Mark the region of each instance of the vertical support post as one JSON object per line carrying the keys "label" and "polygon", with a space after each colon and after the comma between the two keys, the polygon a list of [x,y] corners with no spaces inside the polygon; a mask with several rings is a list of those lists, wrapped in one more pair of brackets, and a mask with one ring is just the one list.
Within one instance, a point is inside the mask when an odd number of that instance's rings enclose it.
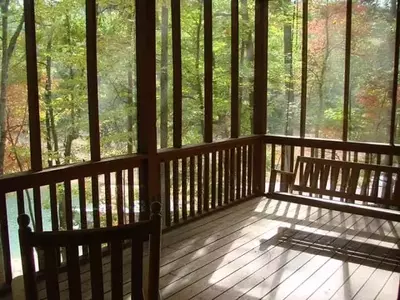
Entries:
{"label": "vertical support post", "polygon": [[[42,170],[42,161],[41,144],[40,127],[39,104],[38,78],[36,40],[35,17],[35,6],[33,0],[24,0],[24,10],[25,32],[26,54],[27,78],[28,100],[29,119],[30,139],[31,170],[35,172]],[[39,187],[35,186],[33,190],[34,194],[35,222],[35,231],[42,231],[41,200]],[[39,251],[39,258],[40,266],[42,257]]]}
{"label": "vertical support post", "polygon": [[[98,92],[97,69],[97,9],[96,0],[86,0],[86,43],[87,77],[88,103],[89,122],[90,144],[91,161],[99,161],[101,157],[100,150],[99,120],[98,111]],[[94,227],[100,227],[98,183],[98,176],[92,176],[92,190]]]}
{"label": "vertical support post", "polygon": [[173,68],[173,146],[176,148],[180,148],[182,145],[182,68],[181,45],[181,17],[180,0],[172,0],[171,3],[172,25]]}
{"label": "vertical support post", "polygon": [[88,101],[89,121],[90,141],[91,161],[100,161],[100,147],[98,105],[98,91],[97,68],[97,9],[96,0],[86,0],[86,43],[87,53],[86,57],[87,61],[87,79]]}
{"label": "vertical support post", "polygon": [[[398,85],[399,68],[400,38],[400,3],[399,0],[397,4],[396,17],[396,24],[394,57],[393,85],[392,94],[391,116],[390,131],[390,144],[393,145],[395,144],[396,126],[396,121],[397,101],[398,93],[397,95]],[[390,159],[393,159],[392,155]]]}
{"label": "vertical support post", "polygon": [[41,145],[40,128],[39,105],[38,80],[37,62],[36,41],[35,19],[34,0],[24,0],[24,9],[25,31],[26,54],[27,76],[28,101],[29,117],[30,141],[31,167],[32,171],[38,171],[42,170],[42,160]]}
{"label": "vertical support post", "polygon": [[159,163],[157,155],[156,116],[156,56],[155,33],[155,0],[136,0],[136,28],[142,28],[136,31],[136,36],[137,50],[136,54],[137,68],[137,117],[138,123],[137,127],[138,145],[138,152],[147,155],[147,159],[143,161],[139,171],[140,187],[140,197],[141,205],[140,220],[149,219],[149,207],[150,199],[159,199],[160,193]]}
{"label": "vertical support post", "polygon": [[238,0],[232,0],[231,3],[231,138],[236,138],[240,135],[240,131],[239,96],[239,13]]}
{"label": "vertical support post", "polygon": [[351,43],[352,21],[352,0],[347,0],[346,13],[346,30],[345,53],[345,60],[344,87],[343,122],[343,128],[342,137],[343,141],[348,141],[349,121],[349,115],[350,111],[349,110],[350,88],[350,69]]}
{"label": "vertical support post", "polygon": [[253,188],[256,195],[264,194],[265,190],[265,145],[262,137],[266,132],[266,118],[267,114],[266,107],[267,83],[267,37],[268,15],[268,2],[263,0],[256,0],[255,15],[255,52],[254,75],[254,95],[253,118],[253,134],[260,135],[260,138],[255,145],[254,153],[253,168],[254,175]]}
{"label": "vertical support post", "polygon": [[304,0],[303,3],[302,35],[302,64],[301,87],[301,100],[300,123],[300,137],[303,138],[305,137],[306,125],[306,120],[307,98],[307,80],[308,74],[307,70],[308,66],[308,0]]}
{"label": "vertical support post", "polygon": [[204,142],[208,143],[212,142],[213,136],[213,87],[212,83],[213,77],[213,62],[212,39],[212,0],[204,0],[204,77],[204,125]]}

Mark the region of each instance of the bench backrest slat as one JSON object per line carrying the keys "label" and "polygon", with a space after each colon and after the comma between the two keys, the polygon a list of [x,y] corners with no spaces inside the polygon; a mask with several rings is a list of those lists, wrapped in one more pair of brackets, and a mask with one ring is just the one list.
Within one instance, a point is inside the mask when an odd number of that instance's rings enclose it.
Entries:
{"label": "bench backrest slat", "polygon": [[[352,202],[355,200],[400,206],[400,168],[389,166],[349,162],[334,160],[299,156],[296,161],[295,173],[298,180],[294,179],[293,190],[295,191],[341,198]],[[305,168],[299,167],[303,165]]]}

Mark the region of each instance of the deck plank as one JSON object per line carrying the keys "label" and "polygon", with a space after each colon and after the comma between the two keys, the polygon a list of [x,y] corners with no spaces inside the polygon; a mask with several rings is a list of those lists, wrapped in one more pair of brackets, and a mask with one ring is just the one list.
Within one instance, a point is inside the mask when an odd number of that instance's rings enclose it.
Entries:
{"label": "deck plank", "polygon": [[[292,243],[288,240],[289,249],[285,254],[286,257],[281,258],[276,264],[276,268],[264,267],[251,276],[258,277],[264,277],[264,279],[260,281],[253,281],[254,285],[248,285],[246,294],[240,298],[243,299],[252,299],[256,298],[260,299],[268,294],[293,274],[299,270],[318,253],[318,248],[314,248],[313,245],[318,242],[326,236],[332,235],[332,236],[337,237],[341,235],[341,232],[336,231],[338,226],[331,227],[333,225],[340,225],[334,222],[329,222],[323,227],[314,233],[309,239],[309,247],[305,249],[293,247]],[[349,219],[350,224],[354,224],[359,219],[354,219],[350,216],[341,222],[345,223]],[[249,277],[248,281],[251,281],[251,277]],[[290,256],[290,260],[286,258]]]}
{"label": "deck plank", "polygon": [[[195,297],[197,299],[210,299],[215,297],[225,292],[227,292],[219,298],[223,299],[233,299],[241,294],[241,292],[235,290],[235,286],[253,275],[255,272],[271,263],[274,259],[278,259],[280,255],[284,255],[287,251],[283,245],[288,245],[282,242],[276,244],[274,249],[269,253],[267,252],[261,259],[257,259],[253,261],[249,264],[240,269],[226,277],[212,286]],[[295,239],[296,235],[302,238],[307,238],[307,236],[312,235],[313,231],[306,231],[301,234],[297,232],[297,233],[291,236],[290,230],[289,229],[285,235],[287,235],[288,240]],[[331,222],[342,220],[338,222],[342,222],[344,214],[340,215],[338,214],[331,220]],[[314,232],[321,230],[316,228]],[[320,227],[322,228],[327,224],[324,224]],[[351,216],[348,214],[347,218]]]}
{"label": "deck plank", "polygon": [[[316,256],[287,280],[279,285],[275,290],[262,299],[284,299],[292,291],[298,286],[301,285],[303,280],[307,278],[317,270],[333,256],[335,252],[328,253],[321,255],[323,251],[323,248]],[[358,235],[352,236],[347,234],[345,231],[341,236],[346,238],[342,239],[336,239],[333,243],[329,243],[332,247],[337,249],[349,247],[354,239],[357,239]],[[363,228],[362,222],[357,222],[357,226],[360,230],[360,233]]]}
{"label": "deck plank", "polygon": [[[400,223],[393,222],[367,217],[265,198],[257,198],[218,212],[164,234],[162,243],[160,288],[163,299],[197,299],[268,299],[281,300],[323,299],[388,300],[397,299],[398,288],[400,276],[400,251],[397,246],[400,240]],[[125,298],[129,300],[130,286],[130,251],[126,250],[123,259],[123,293]],[[111,299],[111,266],[109,257],[103,257],[104,299]],[[90,274],[88,265],[81,265],[81,272],[83,299],[91,299]],[[66,273],[59,274],[61,299],[68,299],[68,283]],[[44,284],[40,283],[41,287],[41,299],[45,298]],[[144,264],[148,263],[147,249],[145,249]]]}
{"label": "deck plank", "polygon": [[[259,238],[250,249],[241,255],[236,256],[234,255],[229,255],[228,257],[224,257],[222,261],[216,266],[218,270],[214,267],[214,270],[210,270],[209,274],[202,275],[209,275],[198,282],[194,281],[201,278],[192,278],[188,282],[187,278],[193,274],[186,276],[181,281],[185,283],[183,287],[189,283],[190,285],[185,288],[181,291],[178,290],[182,288],[182,285],[171,285],[161,291],[163,296],[167,297],[172,294],[174,295],[170,299],[186,299],[194,296],[209,286],[211,283],[223,278],[232,272],[243,267],[268,250],[268,245],[272,243],[273,246],[276,243],[274,238],[279,232],[279,228],[291,227],[295,223],[301,223],[304,217],[299,215],[298,222],[293,221],[287,224],[283,222],[278,223],[276,229],[269,232],[264,236]],[[326,223],[326,221],[336,217],[339,213],[335,212],[331,215],[328,210],[318,210],[317,213],[312,213],[309,219],[308,223],[317,222],[322,226]],[[239,257],[238,262],[233,261]],[[260,245],[260,241],[262,241],[264,245]],[[235,267],[231,267],[232,263],[232,261]],[[227,265],[226,269],[221,267]],[[315,210],[313,207],[311,211]],[[306,223],[305,226],[310,225]],[[247,254],[242,257],[243,254]],[[180,291],[177,294],[176,291]],[[191,284],[197,282],[193,285]]]}
{"label": "deck plank", "polygon": [[400,266],[397,266],[397,267],[393,273],[392,271],[392,273],[382,289],[381,290],[375,299],[375,300],[379,300],[398,299],[397,296],[399,288],[400,276]]}
{"label": "deck plank", "polygon": [[[340,258],[342,263],[334,272],[315,292],[309,299],[317,300],[318,299],[329,299],[334,296],[337,292],[351,275],[355,272],[363,261],[362,260],[358,260],[357,253],[361,252],[364,253],[372,252],[383,240],[368,240],[366,241],[362,238],[359,242],[366,242],[361,247],[357,249],[351,249],[354,253]],[[383,230],[382,239],[388,234],[392,231],[392,227],[387,222],[382,220],[375,219],[371,226],[376,226],[376,224],[384,222],[379,229],[379,232]]]}

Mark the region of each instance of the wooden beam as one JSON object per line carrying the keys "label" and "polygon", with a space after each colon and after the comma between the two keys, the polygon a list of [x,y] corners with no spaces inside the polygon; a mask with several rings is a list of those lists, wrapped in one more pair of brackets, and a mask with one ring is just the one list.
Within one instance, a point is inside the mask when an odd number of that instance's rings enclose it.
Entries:
{"label": "wooden beam", "polygon": [[240,124],[239,101],[239,11],[238,0],[232,0],[231,3],[231,138],[237,138],[240,134]]}
{"label": "wooden beam", "polygon": [[181,44],[181,15],[180,0],[171,0],[172,28],[172,35],[173,69],[173,146],[176,148],[180,148],[182,145],[182,67]]}
{"label": "wooden beam", "polygon": [[141,207],[140,218],[141,220],[149,218],[150,206],[149,208],[150,199],[159,199],[160,195],[159,161],[157,155],[156,114],[156,53],[155,30],[155,0],[136,0],[136,28],[142,28],[136,31],[137,93],[137,121],[138,151],[139,153],[148,155],[148,160],[143,161],[139,170]]}
{"label": "wooden beam", "polygon": [[213,138],[213,83],[212,85],[213,77],[213,60],[212,37],[212,0],[204,0],[204,142],[208,143],[212,142]]}
{"label": "wooden beam", "polygon": [[87,53],[86,57],[87,61],[87,78],[88,100],[89,122],[90,141],[91,161],[99,161],[101,157],[100,150],[99,118],[98,98],[97,57],[97,7],[96,0],[86,0],[86,49]]}
{"label": "wooden beam", "polygon": [[303,3],[302,35],[302,64],[301,87],[301,94],[300,117],[300,137],[305,137],[306,125],[306,120],[307,98],[307,85],[308,71],[307,73],[308,67],[308,0],[304,0]]}
{"label": "wooden beam", "polygon": [[42,170],[42,159],[41,146],[40,127],[39,104],[38,77],[37,64],[36,37],[34,0],[24,0],[24,10],[25,32],[26,56],[27,78],[28,101],[29,119],[30,150],[31,166],[32,171],[38,171]]}
{"label": "wooden beam", "polygon": [[342,137],[343,141],[348,141],[349,120],[348,122],[349,116],[350,86],[350,77],[351,45],[352,21],[352,0],[347,0],[346,13],[346,30],[345,53],[345,60],[344,83],[344,89],[343,124],[343,128]]}
{"label": "wooden beam", "polygon": [[397,99],[398,95],[397,93],[398,87],[399,74],[400,44],[400,3],[399,0],[397,3],[396,20],[395,43],[394,48],[394,65],[393,78],[392,99],[391,112],[390,135],[390,144],[393,145],[395,144],[396,126]]}
{"label": "wooden beam", "polygon": [[[255,15],[255,51],[254,74],[254,83],[253,128],[253,134],[263,135],[266,131],[266,118],[267,114],[266,109],[267,81],[267,42],[268,10],[268,5],[267,1],[261,0],[256,0]],[[263,194],[265,189],[265,143],[259,142],[255,144],[253,166],[254,177],[253,184],[254,194]]]}

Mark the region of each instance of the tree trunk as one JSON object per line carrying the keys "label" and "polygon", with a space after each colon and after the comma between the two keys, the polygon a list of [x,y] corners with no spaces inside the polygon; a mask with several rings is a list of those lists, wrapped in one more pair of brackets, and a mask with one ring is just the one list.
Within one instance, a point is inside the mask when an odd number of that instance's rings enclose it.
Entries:
{"label": "tree trunk", "polygon": [[[6,120],[7,92],[8,83],[9,65],[10,60],[15,49],[15,46],[18,39],[24,23],[23,15],[8,44],[8,16],[9,0],[5,0],[1,6],[2,20],[2,57],[1,66],[0,89],[0,176],[4,174],[4,164],[6,140]],[[3,265],[4,263],[2,259],[0,259],[0,283],[4,282],[4,271]],[[0,257],[3,257],[3,246],[0,240]]]}
{"label": "tree trunk", "polygon": [[160,111],[160,140],[161,148],[165,148],[168,147],[168,84],[168,8],[164,3],[162,7],[161,22],[161,58],[160,91],[161,108]]}
{"label": "tree trunk", "polygon": [[[293,114],[292,110],[294,101],[294,90],[293,82],[294,78],[293,73],[293,52],[292,29],[292,24],[287,22],[284,26],[284,61],[286,77],[285,84],[286,95],[287,101],[286,114],[285,135],[293,136],[293,128],[292,124],[293,120]],[[292,167],[291,154],[292,150],[290,146],[285,146],[282,155],[285,156],[281,159],[283,160],[282,169],[285,171],[290,171]],[[281,191],[287,191],[288,186],[287,183],[287,177],[282,175],[281,182]]]}
{"label": "tree trunk", "polygon": [[292,31],[292,24],[286,23],[284,26],[284,60],[286,77],[285,84],[287,102],[286,113],[285,135],[293,135],[293,130],[292,121],[293,117],[292,113],[292,109],[294,101],[293,80],[294,80],[293,73],[293,54]]}
{"label": "tree trunk", "polygon": [[[127,106],[128,106],[127,127],[128,135],[129,133],[128,139],[128,143],[127,148],[128,154],[132,154],[133,152],[133,128],[134,124],[133,97],[133,90],[134,86],[133,71],[133,59],[131,59],[128,68],[128,75],[127,73],[128,81]],[[133,33],[134,31],[134,23],[136,22],[131,22],[130,26],[128,26],[128,35],[131,39],[131,48],[133,48],[135,42]],[[129,18],[131,20],[135,19],[133,13],[132,13]]]}
{"label": "tree trunk", "polygon": [[[161,19],[161,50],[160,83],[160,145],[162,149],[168,147],[168,8],[164,2],[162,6]],[[165,171],[165,163],[162,163],[160,167],[161,197],[161,201],[164,208],[165,206],[165,201],[168,201],[165,196],[166,195],[165,176],[170,176]],[[164,214],[163,219],[165,220],[166,214],[171,213],[166,211]]]}
{"label": "tree trunk", "polygon": [[318,84],[318,96],[319,102],[317,116],[315,132],[315,137],[319,137],[321,128],[323,126],[324,120],[325,101],[324,96],[324,92],[326,73],[329,56],[330,51],[329,22],[329,9],[327,9],[325,19],[325,34],[326,38],[325,43],[324,55],[321,68],[320,76]]}
{"label": "tree trunk", "polygon": [[48,154],[48,165],[50,168],[53,164],[53,156],[54,154],[52,144],[52,128],[50,110],[52,110],[51,105],[52,82],[51,75],[52,61],[51,57],[52,41],[52,36],[50,36],[47,44],[46,51],[46,81],[44,98],[46,105],[46,114],[45,118],[46,126],[46,142]]}
{"label": "tree trunk", "polygon": [[[254,60],[254,52],[253,39],[252,35],[253,29],[249,25],[250,20],[249,13],[248,4],[247,0],[241,0],[241,7],[242,23],[244,27],[245,37],[242,42],[242,48],[244,52],[244,62],[241,63],[242,67],[250,68]],[[253,76],[248,76],[244,75],[242,81],[244,86],[243,90],[241,108],[242,110],[243,106],[243,102],[245,101],[244,94],[246,90],[248,93],[248,102],[249,104],[247,108],[249,112],[249,117],[248,119],[250,123],[251,133],[252,131],[253,121],[252,122],[253,117],[252,113],[253,101]],[[248,72],[249,74],[252,72]]]}
{"label": "tree trunk", "polygon": [[9,0],[5,0],[1,6],[2,20],[2,55],[1,66],[0,89],[0,176],[4,174],[5,170],[4,169],[5,147],[6,141],[6,122],[5,118],[6,114],[8,81],[9,69],[10,60],[14,52],[16,44],[22,29],[24,22],[23,15],[21,18],[9,42],[8,41],[8,20]]}
{"label": "tree trunk", "polygon": [[6,132],[6,122],[5,118],[6,112],[7,90],[8,76],[9,69],[8,46],[8,16],[9,0],[5,0],[1,7],[2,19],[2,51],[0,87],[0,175],[4,174],[4,160],[5,154]]}

